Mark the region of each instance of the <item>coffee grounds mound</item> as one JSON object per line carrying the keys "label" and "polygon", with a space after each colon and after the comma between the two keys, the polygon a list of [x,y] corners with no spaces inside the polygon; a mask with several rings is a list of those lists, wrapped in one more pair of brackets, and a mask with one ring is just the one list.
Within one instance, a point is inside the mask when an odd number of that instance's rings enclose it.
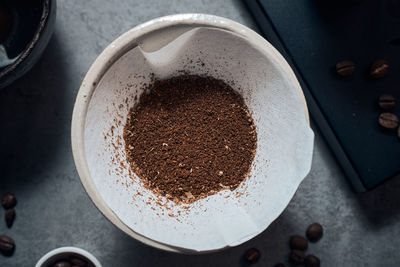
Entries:
{"label": "coffee grounds mound", "polygon": [[191,75],[183,75],[164,80],[155,80],[140,97],[139,103],[130,110],[124,129],[125,148],[128,161],[132,169],[140,178],[146,187],[152,190],[153,192],[177,203],[190,203],[218,192],[224,189],[235,190],[247,176],[254,158],[257,142],[257,134],[253,120],[241,96],[223,81],[210,77],[203,77]]}

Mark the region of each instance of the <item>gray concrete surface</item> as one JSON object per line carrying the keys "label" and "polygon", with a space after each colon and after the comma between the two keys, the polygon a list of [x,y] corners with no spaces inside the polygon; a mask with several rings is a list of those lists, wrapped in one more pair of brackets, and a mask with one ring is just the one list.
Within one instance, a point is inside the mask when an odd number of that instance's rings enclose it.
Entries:
{"label": "gray concrete surface", "polygon": [[[13,191],[18,196],[17,218],[12,229],[6,229],[5,223],[0,223],[0,234],[10,235],[16,240],[17,246],[14,256],[7,258],[0,255],[0,266],[33,266],[40,257],[53,248],[69,245],[81,247],[93,253],[106,266],[246,266],[240,259],[247,248],[257,246],[263,254],[257,266],[272,266],[277,262],[287,262],[287,239],[293,233],[303,233],[309,223],[319,220],[325,227],[325,236],[321,241],[310,246],[309,252],[319,256],[323,266],[400,266],[400,179],[394,179],[375,190],[364,194],[354,194],[320,134],[316,132],[315,151],[311,173],[306,178],[288,207],[278,219],[262,234],[243,245],[217,253],[196,256],[180,255],[160,251],[144,245],[123,234],[101,215],[84,192],[73,163],[70,142],[70,124],[74,100],[81,82],[90,65],[105,46],[122,33],[136,25],[156,17],[174,13],[195,12],[209,13],[227,17],[254,28],[254,22],[240,0],[223,1],[99,0],[59,0],[57,25],[55,33],[42,59],[26,76],[5,90],[0,92],[0,159],[1,165],[0,192]],[[4,211],[0,208],[0,217],[4,217]]]}

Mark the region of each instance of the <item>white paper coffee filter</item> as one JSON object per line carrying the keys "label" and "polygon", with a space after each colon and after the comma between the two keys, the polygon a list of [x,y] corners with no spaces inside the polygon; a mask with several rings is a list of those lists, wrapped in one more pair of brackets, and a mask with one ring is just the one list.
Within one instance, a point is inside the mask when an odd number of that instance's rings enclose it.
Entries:
{"label": "white paper coffee filter", "polygon": [[[268,51],[252,45],[241,36],[228,31],[212,28],[196,28],[181,35],[173,41],[157,51],[147,53],[137,46],[118,59],[105,74],[99,83],[90,101],[86,119],[85,138],[86,159],[92,179],[104,201],[119,218],[124,223],[134,231],[153,240],[183,249],[199,251],[208,251],[236,245],[248,240],[263,231],[284,210],[301,181],[310,170],[313,144],[313,133],[308,124],[303,100],[293,83]],[[153,76],[160,79],[177,75],[182,70],[192,74],[209,75],[224,80],[242,95],[251,112],[257,128],[257,149],[250,176],[234,191],[225,190],[189,205],[178,205],[154,194],[143,186],[139,178],[130,172],[125,156],[123,135],[123,129],[129,109],[137,103],[146,84],[150,83]]]}

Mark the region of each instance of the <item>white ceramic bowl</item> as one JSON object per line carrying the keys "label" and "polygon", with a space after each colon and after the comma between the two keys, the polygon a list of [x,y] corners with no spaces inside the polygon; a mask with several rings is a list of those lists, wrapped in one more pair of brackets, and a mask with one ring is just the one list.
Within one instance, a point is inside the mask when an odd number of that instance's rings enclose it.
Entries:
{"label": "white ceramic bowl", "polygon": [[35,266],[36,267],[50,267],[55,263],[60,260],[64,260],[70,256],[77,256],[81,258],[86,259],[88,263],[88,267],[102,267],[102,266],[98,260],[90,253],[82,249],[75,247],[62,247],[52,250],[46,254],[39,260]]}
{"label": "white ceramic bowl", "polygon": [[[164,17],[152,20],[136,27],[124,34],[109,45],[94,62],[83,81],[77,97],[73,113],[71,138],[74,158],[78,172],[85,189],[96,206],[113,224],[130,236],[146,244],[169,251],[184,253],[195,253],[218,250],[228,246],[234,246],[246,241],[261,232],[284,210],[311,166],[312,142],[313,135],[309,125],[308,111],[302,90],[293,72],[288,64],[275,48],[263,38],[250,29],[229,19],[203,14],[183,14]],[[295,150],[287,150],[283,162],[297,164],[299,157],[293,156],[296,152],[305,148],[308,152],[305,166],[299,177],[289,177],[297,175],[290,172],[280,185],[270,193],[277,199],[284,195],[275,205],[269,204],[271,212],[255,221],[259,226],[254,226],[252,221],[244,220],[240,215],[237,222],[230,220],[232,227],[239,231],[244,230],[243,235],[230,240],[230,234],[224,227],[220,227],[221,231],[227,231],[220,235],[229,240],[225,246],[210,243],[206,248],[198,247],[190,247],[190,234],[183,233],[182,237],[187,238],[186,242],[189,246],[181,245],[177,242],[168,242],[168,237],[162,240],[139,231],[135,231],[128,227],[129,219],[120,219],[124,212],[117,214],[116,210],[110,208],[110,197],[106,200],[103,191],[115,185],[107,185],[94,181],[103,173],[93,170],[93,164],[101,167],[106,164],[101,158],[93,159],[93,155],[100,155],[103,151],[97,151],[97,140],[101,141],[96,130],[90,127],[109,123],[104,120],[104,105],[110,105],[109,97],[113,97],[114,91],[120,91],[118,80],[128,76],[132,66],[141,64],[145,61],[136,61],[128,56],[138,46],[145,51],[151,53],[158,50],[189,31],[199,27],[204,27],[221,30],[225,32],[219,41],[216,37],[216,43],[210,45],[220,45],[224,38],[231,33],[239,38],[239,42],[249,44],[256,54],[265,59],[269,73],[263,72],[264,65],[253,62],[252,70],[249,74],[256,73],[269,79],[276,87],[266,89],[257,95],[257,108],[266,104],[268,99],[272,99],[268,94],[268,90],[285,91],[284,97],[294,99],[296,110],[291,114],[303,121],[309,134],[305,147],[297,147],[298,140],[290,140]],[[174,233],[171,224],[164,223],[165,229],[154,227],[154,230],[168,232],[172,238],[182,233],[178,232]],[[168,65],[161,59],[155,57],[161,65],[159,71],[168,71]],[[135,225],[145,226],[149,223],[145,214],[142,218],[148,221],[139,220]],[[116,206],[126,202],[117,198],[121,195],[118,193],[113,201]],[[264,194],[259,186],[254,186],[258,198]],[[290,133],[297,130],[287,123],[285,131]],[[194,243],[200,239],[209,240],[200,234],[193,238]],[[180,49],[175,47],[168,56],[172,57]],[[251,232],[246,232],[246,224],[254,228]],[[244,46],[242,50],[236,50],[239,55],[247,51]],[[247,204],[252,205],[258,200],[255,198]],[[119,98],[115,105],[123,104]],[[265,121],[261,128],[266,130]],[[132,213],[142,212],[139,208]],[[258,214],[253,209],[253,217]],[[203,39],[207,43],[207,35]],[[283,140],[276,140],[278,144]],[[225,72],[231,70],[225,68]],[[258,131],[260,126],[256,124]],[[138,94],[137,91],[131,94]]]}

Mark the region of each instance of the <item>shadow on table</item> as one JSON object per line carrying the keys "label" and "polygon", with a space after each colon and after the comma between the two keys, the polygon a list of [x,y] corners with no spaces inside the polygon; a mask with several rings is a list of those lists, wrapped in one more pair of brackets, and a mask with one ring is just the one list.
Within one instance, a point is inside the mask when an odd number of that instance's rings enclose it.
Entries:
{"label": "shadow on table", "polygon": [[400,175],[389,180],[375,189],[364,193],[360,193],[357,197],[358,203],[362,209],[362,212],[365,216],[368,221],[373,227],[378,228],[384,225],[389,223],[394,220],[400,216]]}
{"label": "shadow on table", "polygon": [[[345,196],[350,203],[354,203],[356,207],[354,217],[362,219],[365,219],[364,222],[374,229],[378,229],[386,224],[389,224],[397,220],[400,216],[400,175],[390,179],[374,189],[366,192],[360,193],[355,192],[351,186],[349,181],[346,180],[344,176],[340,175],[338,178],[337,183],[338,189],[346,192]],[[314,131],[315,131],[317,136],[321,136],[320,131],[316,128],[314,123],[312,123]],[[329,150],[328,145],[324,139],[323,141],[323,146],[325,150]],[[322,142],[319,143],[320,147],[322,147]],[[339,164],[335,164],[339,169]]]}
{"label": "shadow on table", "polygon": [[51,165],[61,142],[63,134],[68,134],[65,121],[61,116],[70,115],[66,110],[65,103],[67,68],[65,61],[68,57],[55,33],[49,43],[41,59],[27,74],[11,85],[0,91],[0,119],[1,123],[0,140],[0,161],[3,167],[0,182],[0,189],[5,190],[12,190],[21,186],[36,174],[40,173]]}
{"label": "shadow on table", "polygon": [[[242,267],[253,266],[245,261],[243,257],[246,250],[253,247],[258,247],[261,251],[262,255],[258,265],[263,266],[268,266],[272,263],[285,262],[288,255],[287,242],[275,242],[278,240],[282,240],[282,236],[288,236],[288,233],[295,233],[295,227],[289,219],[287,214],[284,213],[274,221],[263,233],[239,246],[225,249],[221,251],[213,253],[209,253],[198,255],[185,255],[163,251],[143,244],[131,238],[118,230],[114,234],[114,238],[118,239],[113,248],[121,258],[115,262],[135,262],[135,266],[147,266],[151,267],[162,266],[186,267],[209,266],[238,266]],[[105,257],[102,261],[105,267],[113,264],[113,259]],[[133,253],[119,253],[123,251],[127,252],[131,251]],[[263,244],[261,249],[259,244]]]}

